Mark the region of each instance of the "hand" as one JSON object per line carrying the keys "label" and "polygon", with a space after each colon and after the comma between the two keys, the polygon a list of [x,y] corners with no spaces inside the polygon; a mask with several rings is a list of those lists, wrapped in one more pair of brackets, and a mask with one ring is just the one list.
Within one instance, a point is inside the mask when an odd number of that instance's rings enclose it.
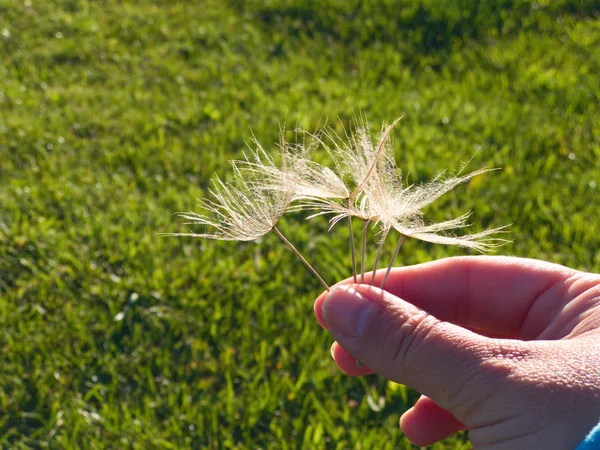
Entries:
{"label": "hand", "polygon": [[[498,257],[459,257],[393,270],[383,291],[368,284],[356,285],[347,280],[335,286],[328,295],[324,293],[315,302],[316,318],[336,339],[331,354],[341,370],[354,376],[376,373],[396,382],[405,384],[424,394],[400,419],[400,425],[407,438],[417,445],[429,445],[466,428],[474,449],[574,449],[600,418],[600,276],[536,260]],[[378,272],[374,285],[379,285],[384,273]]]}

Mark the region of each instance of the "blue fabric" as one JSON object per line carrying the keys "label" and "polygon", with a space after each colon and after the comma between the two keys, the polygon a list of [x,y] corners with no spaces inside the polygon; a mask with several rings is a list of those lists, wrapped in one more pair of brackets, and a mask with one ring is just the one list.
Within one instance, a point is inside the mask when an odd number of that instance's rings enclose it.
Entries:
{"label": "blue fabric", "polygon": [[600,421],[589,433],[584,440],[575,450],[600,450]]}

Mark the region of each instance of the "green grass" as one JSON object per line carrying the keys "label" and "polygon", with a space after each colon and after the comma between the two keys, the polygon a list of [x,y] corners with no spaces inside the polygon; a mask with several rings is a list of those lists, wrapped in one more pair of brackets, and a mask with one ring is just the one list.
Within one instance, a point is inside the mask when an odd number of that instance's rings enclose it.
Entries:
{"label": "green grass", "polygon": [[[0,412],[0,448],[121,448],[312,448],[411,449],[396,425],[398,417],[417,397],[417,393],[374,376],[354,380],[340,374],[329,357],[330,338],[314,321],[311,305],[321,286],[272,235],[253,243],[219,243],[156,237],[157,233],[184,229],[171,212],[193,209],[205,194],[212,172],[229,175],[228,160],[239,156],[252,132],[266,145],[276,142],[280,123],[313,129],[326,118],[338,130],[356,114],[366,114],[375,128],[403,113],[405,117],[393,133],[398,162],[413,183],[425,180],[446,168],[456,170],[479,149],[470,167],[491,166],[504,168],[459,188],[426,212],[431,219],[448,218],[472,208],[475,230],[512,223],[511,243],[498,253],[545,259],[590,271],[600,271],[600,19],[596,2],[582,0],[465,2],[427,0],[368,2],[353,0],[189,1],[0,1]],[[326,222],[292,215],[282,227],[330,283],[350,274],[347,238],[342,227],[328,234]],[[464,252],[408,241],[397,263],[413,264]],[[434,446],[437,450],[470,448],[464,435]],[[379,413],[368,408],[367,395],[385,397],[386,405]]]}

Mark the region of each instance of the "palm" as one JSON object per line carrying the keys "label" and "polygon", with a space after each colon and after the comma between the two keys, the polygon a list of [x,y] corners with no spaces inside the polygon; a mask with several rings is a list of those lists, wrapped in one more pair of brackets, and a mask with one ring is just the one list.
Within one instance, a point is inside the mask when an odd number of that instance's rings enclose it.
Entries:
{"label": "palm", "polygon": [[553,340],[577,337],[586,334],[600,332],[600,276],[593,274],[584,274],[576,271],[572,276],[562,280],[557,280],[551,287],[540,294],[535,300],[521,327],[520,338],[526,340]]}

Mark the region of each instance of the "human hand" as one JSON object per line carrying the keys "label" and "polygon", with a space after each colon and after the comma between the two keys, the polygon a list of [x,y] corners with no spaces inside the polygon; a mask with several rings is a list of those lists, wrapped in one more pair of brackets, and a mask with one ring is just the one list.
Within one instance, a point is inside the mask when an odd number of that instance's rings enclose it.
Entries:
{"label": "human hand", "polygon": [[[574,449],[600,418],[600,276],[536,260],[500,257],[458,257],[393,270],[383,291],[368,284],[356,285],[346,280],[320,296],[315,303],[316,318],[333,336],[332,356],[342,371],[353,376],[377,373],[393,381],[407,385],[424,394],[400,419],[400,425],[407,438],[418,445],[429,445],[466,428],[474,449]],[[376,274],[375,286],[380,283],[383,273]]]}

